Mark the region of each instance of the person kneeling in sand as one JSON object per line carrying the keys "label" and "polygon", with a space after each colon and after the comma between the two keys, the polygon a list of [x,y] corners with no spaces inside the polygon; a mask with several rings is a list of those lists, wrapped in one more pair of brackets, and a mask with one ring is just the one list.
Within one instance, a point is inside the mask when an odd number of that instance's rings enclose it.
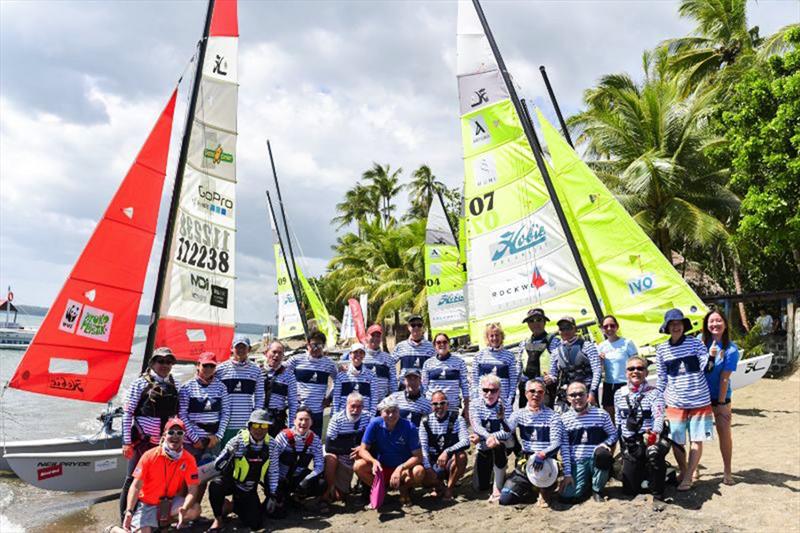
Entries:
{"label": "person kneeling in sand", "polygon": [[451,500],[453,496],[453,489],[464,473],[467,463],[466,451],[470,448],[469,435],[466,424],[456,411],[449,411],[449,403],[444,391],[438,390],[431,395],[431,402],[434,412],[423,420],[419,428],[419,437],[422,453],[423,465],[414,466],[414,477],[424,476],[423,485],[434,488],[433,495],[438,496],[443,489],[444,500]]}
{"label": "person kneeling in sand", "polygon": [[482,397],[470,402],[470,420],[474,432],[470,437],[471,443],[477,445],[477,454],[473,471],[472,482],[474,489],[481,491],[489,489],[492,484],[492,473],[494,476],[493,491],[489,498],[490,503],[496,503],[500,498],[501,490],[505,481],[509,450],[508,445],[514,442],[505,419],[505,407],[502,398],[501,381],[496,374],[485,374],[480,379],[480,388]]}
{"label": "person kneeling in sand", "polygon": [[367,426],[371,419],[368,411],[364,410],[364,397],[358,392],[351,392],[347,397],[345,408],[332,416],[327,427],[325,452],[325,477],[327,488],[322,498],[324,503],[323,508],[330,502],[344,500],[345,495],[350,493],[352,481],[354,460],[358,458],[358,449]]}
{"label": "person kneeling in sand", "polygon": [[134,481],[128,494],[122,528],[114,527],[110,531],[120,533],[129,531],[147,533],[159,528],[164,528],[177,519],[178,527],[200,516],[200,504],[196,501],[199,478],[195,458],[183,448],[185,425],[179,418],[175,417],[166,422],[162,439],[160,445],[144,453],[133,472]]}
{"label": "person kneeling in sand", "polygon": [[372,419],[367,427],[359,451],[359,457],[354,464],[354,470],[359,479],[368,486],[372,487],[370,495],[370,508],[378,510],[382,504],[388,488],[399,489],[400,499],[403,505],[410,504],[409,490],[422,483],[424,472],[414,472],[414,467],[423,463],[417,427],[406,419],[401,419],[398,404],[392,397],[386,397],[378,406],[382,417]]}

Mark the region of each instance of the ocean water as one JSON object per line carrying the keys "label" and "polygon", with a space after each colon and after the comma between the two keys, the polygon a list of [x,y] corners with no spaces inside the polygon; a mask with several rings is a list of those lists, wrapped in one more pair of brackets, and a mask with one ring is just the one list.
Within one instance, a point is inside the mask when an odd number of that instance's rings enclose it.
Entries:
{"label": "ocean water", "polygon": [[[0,399],[0,446],[8,441],[64,437],[95,433],[102,428],[97,418],[105,409],[103,404],[62,399],[5,388],[23,355],[25,350],[0,350],[0,383],[3,389]],[[38,528],[51,522],[60,517],[86,508],[99,498],[107,496],[112,493],[68,493],[44,491],[29,485],[14,477],[0,475],[0,532],[21,531]],[[121,405],[129,385],[140,373],[147,330],[147,326],[136,325],[132,353],[127,366],[119,393],[113,400],[113,407]],[[194,370],[192,365],[177,365],[172,371],[177,383],[190,379]],[[21,324],[38,327],[44,317],[21,316],[17,319]],[[259,340],[256,335],[250,335],[252,341]]]}

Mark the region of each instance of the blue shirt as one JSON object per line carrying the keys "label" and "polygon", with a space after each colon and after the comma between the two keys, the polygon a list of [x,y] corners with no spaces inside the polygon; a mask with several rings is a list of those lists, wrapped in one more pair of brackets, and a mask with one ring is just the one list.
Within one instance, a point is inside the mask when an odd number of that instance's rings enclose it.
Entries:
{"label": "blue shirt", "polygon": [[[740,358],[740,354],[738,348],[735,343],[730,342],[727,349],[723,349],[721,343],[717,342],[718,351],[713,370],[706,375],[711,400],[715,402],[719,400],[721,372],[726,371],[735,372]],[[732,395],[732,390],[731,383],[729,382],[725,400],[730,400]],[[711,343],[706,346],[710,349]]]}
{"label": "blue shirt", "polygon": [[417,426],[405,419],[399,419],[393,431],[389,432],[382,417],[374,417],[366,428],[362,443],[370,446],[370,453],[384,466],[391,468],[399,466],[412,457],[413,452],[421,450]]}
{"label": "blue shirt", "polygon": [[604,372],[604,382],[611,384],[623,384],[627,382],[626,369],[627,358],[637,355],[638,351],[633,342],[627,339],[621,337],[612,343],[606,339],[598,346],[598,352],[605,355],[603,360]]}

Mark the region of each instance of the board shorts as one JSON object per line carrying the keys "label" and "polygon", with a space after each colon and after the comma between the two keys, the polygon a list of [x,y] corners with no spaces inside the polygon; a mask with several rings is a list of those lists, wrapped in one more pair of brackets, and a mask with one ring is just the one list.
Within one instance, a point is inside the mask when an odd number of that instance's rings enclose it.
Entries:
{"label": "board shorts", "polygon": [[670,424],[670,438],[677,444],[686,445],[686,433],[689,432],[689,441],[694,442],[698,442],[709,441],[713,439],[713,414],[711,405],[698,408],[687,409],[672,407],[666,407],[666,417]]}
{"label": "board shorts", "polygon": [[[139,501],[134,511],[131,522],[131,531],[137,531],[145,527],[158,528],[159,526],[158,517],[159,505],[151,505]],[[184,496],[176,496],[172,501],[170,511],[170,521],[177,520],[179,508],[184,504]]]}

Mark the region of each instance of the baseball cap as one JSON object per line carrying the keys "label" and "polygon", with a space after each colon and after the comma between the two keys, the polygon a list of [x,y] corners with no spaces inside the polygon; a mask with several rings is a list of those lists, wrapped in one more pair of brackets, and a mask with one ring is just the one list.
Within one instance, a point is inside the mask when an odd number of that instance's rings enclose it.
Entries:
{"label": "baseball cap", "polygon": [[247,337],[243,335],[240,335],[236,336],[233,342],[232,347],[234,348],[239,344],[245,344],[249,349],[251,346],[250,339]]}
{"label": "baseball cap", "polygon": [[212,352],[204,352],[200,354],[198,359],[198,363],[202,365],[207,364],[212,364],[217,365],[217,362],[215,358],[215,354]]}
{"label": "baseball cap", "polygon": [[420,369],[416,368],[407,368],[405,372],[404,376],[413,375],[420,377],[421,377],[421,373]]}
{"label": "baseball cap", "polygon": [[378,324],[372,324],[366,331],[367,335],[370,336],[375,333],[377,332],[378,333],[383,334],[383,332],[382,327]]}
{"label": "baseball cap", "polygon": [[183,430],[185,431],[186,429],[184,422],[180,418],[176,416],[169,419],[166,423],[164,427],[164,433],[168,430],[177,425]]}
{"label": "baseball cap", "polygon": [[529,322],[535,318],[539,317],[543,318],[546,323],[549,319],[541,308],[533,308],[528,311],[525,317],[522,322],[525,323]]}
{"label": "baseball cap", "polygon": [[355,342],[357,343],[352,344],[350,348],[350,352],[353,352],[358,350],[363,351],[365,351],[365,348],[363,344],[359,342]]}
{"label": "baseball cap", "polygon": [[176,361],[176,357],[169,347],[160,347],[155,349],[152,353],[151,358],[151,362],[158,358],[165,359],[170,359],[174,362]]}
{"label": "baseball cap", "polygon": [[562,317],[558,319],[557,324],[562,324],[560,323],[566,322],[572,325],[572,326],[576,326],[576,322],[574,318],[570,316],[562,316]]}
{"label": "baseball cap", "polygon": [[413,322],[423,322],[423,319],[421,315],[417,314],[412,314],[406,319],[406,323],[409,324]]}

